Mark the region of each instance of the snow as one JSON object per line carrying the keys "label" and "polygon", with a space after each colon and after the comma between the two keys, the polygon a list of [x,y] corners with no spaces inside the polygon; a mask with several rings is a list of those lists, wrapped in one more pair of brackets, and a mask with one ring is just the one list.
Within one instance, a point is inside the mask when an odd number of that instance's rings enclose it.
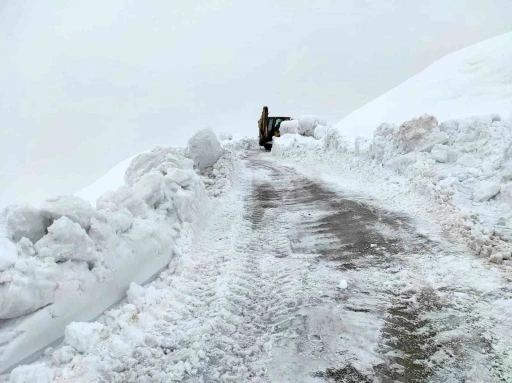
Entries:
{"label": "snow", "polygon": [[207,128],[198,131],[189,139],[185,154],[186,157],[192,159],[197,167],[202,170],[215,164],[222,154],[222,148],[217,138],[212,130]]}
{"label": "snow", "polygon": [[325,126],[326,122],[318,116],[312,115],[301,115],[298,119],[298,133],[305,136],[314,136],[315,129],[318,125]]}
{"label": "snow", "polygon": [[48,234],[34,244],[34,249],[40,258],[50,257],[56,262],[71,260],[89,262],[93,263],[98,260],[99,256],[95,249],[95,242],[88,236],[86,231],[78,224],[63,216],[55,221],[48,229]]}
{"label": "snow", "polygon": [[131,163],[135,156],[133,156],[122,161],[116,165],[104,175],[94,182],[76,193],[75,195],[84,199],[89,202],[92,206],[95,206],[97,199],[107,191],[116,189],[124,184],[124,178],[126,170]]}
{"label": "snow", "polygon": [[287,121],[283,121],[281,122],[279,132],[280,130],[280,135],[282,136],[286,134],[298,134],[299,130],[299,124],[298,120],[291,120]]}
{"label": "snow", "polygon": [[5,238],[0,237],[0,272],[4,271],[11,267],[15,264],[18,259],[17,249],[15,245],[9,240]]}
{"label": "snow", "polygon": [[431,150],[431,154],[432,158],[438,162],[444,163],[455,162],[457,159],[457,155],[458,155],[457,151],[453,149],[446,145],[439,144],[435,144]]}
{"label": "snow", "polygon": [[339,289],[343,290],[348,288],[348,284],[346,280],[342,279],[342,281],[341,279],[338,285],[338,289]]}
{"label": "snow", "polygon": [[158,204],[162,202],[166,196],[166,184],[164,179],[164,175],[159,171],[151,171],[141,176],[136,183],[132,186],[133,196],[136,198],[143,200],[150,208],[154,208]]}
{"label": "snow", "polygon": [[376,127],[385,122],[398,124],[426,113],[435,116],[442,121],[456,118],[493,113],[500,115],[504,118],[508,118],[512,112],[512,54],[512,31],[447,55],[413,77],[348,115],[335,125],[344,135],[372,137]]}
{"label": "snow", "polygon": [[229,141],[233,139],[233,137],[231,133],[224,132],[220,132],[218,136],[220,141]]}
{"label": "snow", "polygon": [[153,170],[154,169],[160,171],[165,175],[167,173],[167,169],[171,168],[190,169],[190,163],[179,152],[176,148],[168,147],[156,147],[148,152],[141,153],[135,156],[126,170],[124,178],[126,184],[132,186],[145,174]]}
{"label": "snow", "polygon": [[[383,191],[391,178],[395,178],[401,189],[393,192],[394,196],[415,194],[418,199],[426,198],[433,202],[441,223],[450,233],[466,238],[475,253],[488,257],[494,254],[502,254],[506,260],[512,249],[508,242],[512,239],[512,184],[509,179],[512,139],[512,120],[505,120],[494,113],[445,121],[439,124],[435,116],[423,115],[398,125],[383,123],[376,129],[372,141],[359,138],[355,140],[344,136],[336,128],[330,128],[320,140],[298,135],[288,135],[275,139],[272,155],[302,160],[335,162],[344,168],[356,169],[363,174],[370,173],[375,182],[380,179]],[[491,260],[496,263],[497,255]]]}
{"label": "snow", "polygon": [[[230,172],[235,171],[237,158],[230,149],[221,149],[220,161],[212,168],[217,174],[211,179],[196,173],[193,161],[183,156],[185,149],[157,147],[121,163],[105,176],[75,196],[61,196],[45,201],[39,209],[28,206],[9,206],[2,210],[0,228],[0,319],[17,319],[0,329],[0,339],[10,339],[0,343],[0,373],[29,357],[64,335],[64,329],[72,322],[85,322],[93,319],[125,296],[132,283],[141,285],[165,268],[173,258],[182,254],[185,241],[210,208],[209,196],[220,195],[229,189],[231,183]],[[74,348],[78,338],[89,333],[70,332],[67,337]],[[55,358],[59,363],[70,358],[69,352],[56,351]],[[98,188],[102,185],[115,188],[98,195]],[[18,376],[27,376],[23,369],[16,369]],[[123,167],[125,184],[119,186]],[[88,202],[95,199],[96,209]],[[89,201],[79,196],[88,195]]]}
{"label": "snow", "polygon": [[94,216],[95,211],[89,202],[77,196],[60,196],[55,198],[49,199],[43,202],[40,209],[42,214],[47,218],[51,220],[57,220],[64,216],[77,223],[87,231],[90,227],[90,219]]}
{"label": "snow", "polygon": [[53,383],[54,374],[50,368],[46,367],[43,363],[42,363],[32,365],[18,367],[11,372],[9,383]]}
{"label": "snow", "polygon": [[43,237],[49,224],[48,218],[44,216],[41,211],[31,206],[25,205],[20,206],[15,206],[7,211],[6,220],[6,228],[9,236],[13,241],[18,242],[21,238],[25,237],[29,239],[33,242],[35,242]]}
{"label": "snow", "polygon": [[495,181],[482,181],[478,184],[477,184],[473,193],[473,197],[474,201],[479,202],[486,201],[496,196],[500,191],[501,186],[499,182]]}
{"label": "snow", "polygon": [[109,335],[108,329],[102,324],[95,322],[90,323],[72,322],[66,328],[64,342],[80,353],[86,352],[103,339],[107,338]]}

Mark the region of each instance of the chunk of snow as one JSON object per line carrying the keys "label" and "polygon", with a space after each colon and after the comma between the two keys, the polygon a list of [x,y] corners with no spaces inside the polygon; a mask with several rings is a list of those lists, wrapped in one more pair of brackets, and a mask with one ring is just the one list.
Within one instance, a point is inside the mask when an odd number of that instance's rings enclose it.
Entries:
{"label": "chunk of snow", "polygon": [[154,208],[156,204],[162,202],[165,196],[164,191],[165,187],[164,176],[161,172],[152,171],[141,176],[139,180],[134,184],[132,188],[134,197],[139,198],[146,202],[150,207]]}
{"label": "chunk of snow", "polygon": [[419,151],[430,152],[436,144],[444,144],[448,142],[449,138],[448,134],[445,132],[434,132],[425,137],[423,141],[419,144],[417,150]]}
{"label": "chunk of snow", "polygon": [[503,262],[503,255],[500,253],[495,253],[497,254],[493,254],[489,257],[489,261],[493,263],[500,264]]}
{"label": "chunk of snow", "polygon": [[32,312],[53,302],[56,283],[42,279],[37,279],[25,277],[16,273],[9,282],[0,284],[0,319],[5,319],[16,318]]}
{"label": "chunk of snow", "polygon": [[338,285],[338,289],[346,289],[348,288],[348,284],[346,280],[342,279],[342,281],[341,279]]}
{"label": "chunk of snow", "polygon": [[47,217],[56,220],[64,216],[77,223],[87,231],[90,227],[90,219],[95,213],[95,211],[89,202],[80,197],[74,196],[61,196],[44,201],[41,207],[42,213]]}
{"label": "chunk of snow", "polygon": [[438,125],[437,119],[433,116],[425,114],[417,118],[414,118],[403,123],[398,129],[398,138],[401,140],[403,149],[407,152],[417,149],[434,130]]}
{"label": "chunk of snow", "polygon": [[193,160],[195,165],[201,170],[214,165],[220,157],[222,153],[222,148],[217,138],[212,130],[207,128],[198,131],[190,138],[185,152],[185,156]]}
{"label": "chunk of snow", "polygon": [[196,212],[196,201],[192,192],[187,190],[178,190],[173,199],[174,205],[176,209],[178,216],[182,222],[192,222],[194,216]]}
{"label": "chunk of snow", "polygon": [[9,239],[0,237],[0,272],[4,271],[13,266],[16,262],[18,258],[17,248],[15,244],[10,241]]}
{"label": "chunk of snow", "polygon": [[444,163],[448,163],[455,162],[457,159],[457,151],[456,151],[448,146],[440,144],[435,144],[431,150],[431,154],[432,158],[438,162]]}
{"label": "chunk of snow", "polygon": [[65,345],[53,352],[52,357],[52,361],[58,366],[65,364],[70,362],[76,354],[76,350],[72,347],[67,345]]}
{"label": "chunk of snow", "polygon": [[135,300],[140,297],[144,295],[145,291],[144,287],[141,286],[133,282],[132,282],[127,292],[127,299],[130,304],[134,304]]}
{"label": "chunk of snow", "polygon": [[473,192],[473,200],[477,202],[481,202],[486,201],[495,196],[500,192],[500,183],[495,181],[481,181]]}
{"label": "chunk of snow", "polygon": [[314,130],[314,138],[319,140],[325,136],[327,132],[328,127],[321,125],[317,125]]}
{"label": "chunk of snow", "polygon": [[18,254],[23,257],[30,257],[36,254],[33,246],[33,243],[27,238],[23,237],[17,244],[17,246]]}
{"label": "chunk of snow", "polygon": [[20,206],[17,206],[12,208],[7,215],[6,220],[6,224],[9,235],[16,243],[23,237],[29,238],[32,242],[36,242],[45,235],[47,226],[50,224],[49,219],[43,215],[43,213],[39,210],[27,205]]}
{"label": "chunk of snow", "polygon": [[10,373],[9,383],[54,383],[54,373],[52,369],[48,367],[43,363],[35,363],[35,364],[19,366],[12,370],[11,375]]}
{"label": "chunk of snow", "polygon": [[78,352],[83,353],[91,349],[95,345],[103,339],[107,338],[109,335],[108,329],[103,325],[96,322],[91,323],[73,322],[66,327],[64,342],[78,351]]}
{"label": "chunk of snow", "polygon": [[95,244],[80,225],[63,216],[55,221],[48,229],[48,234],[46,235],[33,246],[40,257],[53,257],[56,261],[67,260],[79,260],[89,262],[93,262],[97,260],[98,254],[95,249]]}
{"label": "chunk of snow", "polygon": [[126,209],[131,213],[133,217],[137,217],[146,218],[148,215],[148,206],[145,201],[135,196],[132,189],[127,186],[123,186],[114,191],[110,191],[99,197],[97,203],[97,208],[102,210],[115,211]]}
{"label": "chunk of snow", "polygon": [[299,124],[298,120],[290,120],[286,121],[282,121],[280,125],[279,131],[281,136],[285,134],[298,134],[299,130]]}
{"label": "chunk of snow", "polygon": [[171,169],[173,170],[169,171],[165,177],[170,180],[183,187],[187,186],[194,175],[193,171],[188,170],[178,169]]}
{"label": "chunk of snow", "polygon": [[135,156],[126,170],[124,178],[126,184],[132,186],[145,174],[157,169],[157,168],[164,169],[174,167],[179,168],[183,168],[183,162],[180,155],[175,148],[156,147],[148,152],[140,153],[139,155]]}
{"label": "chunk of snow", "polygon": [[316,126],[321,125],[325,126],[326,122],[319,117],[314,115],[303,115],[298,117],[298,133],[305,136],[309,136],[314,137],[314,131]]}

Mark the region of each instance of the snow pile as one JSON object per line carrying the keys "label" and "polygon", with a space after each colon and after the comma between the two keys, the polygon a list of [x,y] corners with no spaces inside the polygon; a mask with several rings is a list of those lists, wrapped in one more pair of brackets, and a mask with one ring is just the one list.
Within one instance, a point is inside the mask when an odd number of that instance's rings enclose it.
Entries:
{"label": "snow pile", "polygon": [[[193,161],[183,156],[178,149],[158,147],[133,158],[124,175],[126,184],[99,197],[94,208],[85,200],[77,196],[65,196],[47,200],[39,209],[28,206],[8,206],[0,212],[0,320],[7,320],[0,332],[0,373],[62,336],[65,326],[74,321],[90,321],[123,297],[132,282],[142,284],[167,266],[175,254],[181,254],[181,249],[193,226],[207,212],[209,202],[203,181],[193,168]],[[217,176],[209,187],[220,189],[227,188],[229,173],[233,168],[231,156],[227,154],[215,169]],[[213,161],[212,153],[199,150],[195,157],[203,167],[206,160]],[[192,145],[188,148],[193,152],[200,147]],[[13,376],[23,376],[21,368]],[[212,148],[211,142],[205,147]]]}
{"label": "snow pile", "polygon": [[400,200],[400,193],[422,195],[435,204],[432,211],[446,230],[453,235],[465,238],[475,253],[485,256],[498,263],[511,258],[512,224],[512,120],[501,120],[500,115],[494,114],[450,120],[439,124],[434,116],[424,115],[405,122],[399,126],[388,123],[381,124],[376,130],[373,139],[358,138],[353,140],[342,135],[337,129],[329,128],[320,140],[296,135],[287,135],[275,140],[272,154],[307,161],[327,161],[345,169],[356,170],[359,175],[379,184],[384,193],[392,178],[401,186],[398,192],[394,189],[392,198]]}
{"label": "snow pile", "polygon": [[189,139],[187,148],[185,154],[186,157],[192,159],[197,167],[201,170],[214,165],[222,154],[222,149],[219,141],[212,130],[207,128],[197,132]]}
{"label": "snow pile", "polygon": [[496,112],[507,118],[512,111],[512,49],[512,31],[447,55],[413,77],[345,117],[335,126],[346,135],[371,137],[376,127],[385,122],[397,124],[425,113],[433,115],[442,120]]}

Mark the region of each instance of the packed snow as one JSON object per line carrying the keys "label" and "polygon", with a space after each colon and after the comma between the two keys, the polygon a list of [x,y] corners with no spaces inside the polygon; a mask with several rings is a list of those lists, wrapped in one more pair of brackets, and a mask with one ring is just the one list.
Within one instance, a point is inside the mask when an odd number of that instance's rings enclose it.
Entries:
{"label": "packed snow", "polygon": [[[92,320],[128,293],[132,300],[135,286],[142,284],[165,268],[174,257],[182,253],[182,247],[197,223],[209,211],[210,199],[226,193],[237,168],[237,158],[229,148],[223,149],[211,131],[203,131],[194,136],[188,148],[171,148],[157,147],[122,162],[98,182],[74,196],[62,196],[46,200],[39,208],[25,205],[5,207],[0,214],[0,319],[6,321],[0,332],[0,373],[43,349],[64,335],[67,343],[80,350],[79,341],[89,342],[97,335],[96,326],[69,325],[73,322]],[[36,375],[47,376],[37,364],[33,369],[21,367],[10,376],[17,382],[33,381],[31,377]],[[98,195],[98,185],[108,185],[116,188]],[[92,198],[97,196],[96,200],[86,201],[79,194]],[[70,354],[60,350],[61,358],[66,359]],[[193,158],[184,157],[185,152]]]}
{"label": "packed snow", "polygon": [[371,138],[377,126],[385,122],[398,124],[426,113],[442,121],[450,119],[484,114],[497,113],[507,120],[512,112],[512,49],[512,31],[447,55],[413,77],[343,118],[336,126],[342,132],[353,137],[360,136]]}

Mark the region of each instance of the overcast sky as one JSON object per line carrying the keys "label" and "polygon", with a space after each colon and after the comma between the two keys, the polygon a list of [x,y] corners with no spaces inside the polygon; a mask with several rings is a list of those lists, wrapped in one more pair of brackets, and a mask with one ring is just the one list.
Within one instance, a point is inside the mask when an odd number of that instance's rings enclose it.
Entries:
{"label": "overcast sky", "polygon": [[208,125],[218,131],[228,131],[240,136],[257,134],[257,122],[263,105],[269,105],[270,114],[291,115],[318,113],[331,123],[410,77],[447,53],[510,30],[512,25],[512,2],[508,0],[428,0],[314,0],[235,1],[223,0],[159,0],[147,1],[113,0],[0,0],[0,206],[10,202],[33,201],[58,194],[74,193],[93,181],[121,160],[154,145],[184,145],[193,132]]}

